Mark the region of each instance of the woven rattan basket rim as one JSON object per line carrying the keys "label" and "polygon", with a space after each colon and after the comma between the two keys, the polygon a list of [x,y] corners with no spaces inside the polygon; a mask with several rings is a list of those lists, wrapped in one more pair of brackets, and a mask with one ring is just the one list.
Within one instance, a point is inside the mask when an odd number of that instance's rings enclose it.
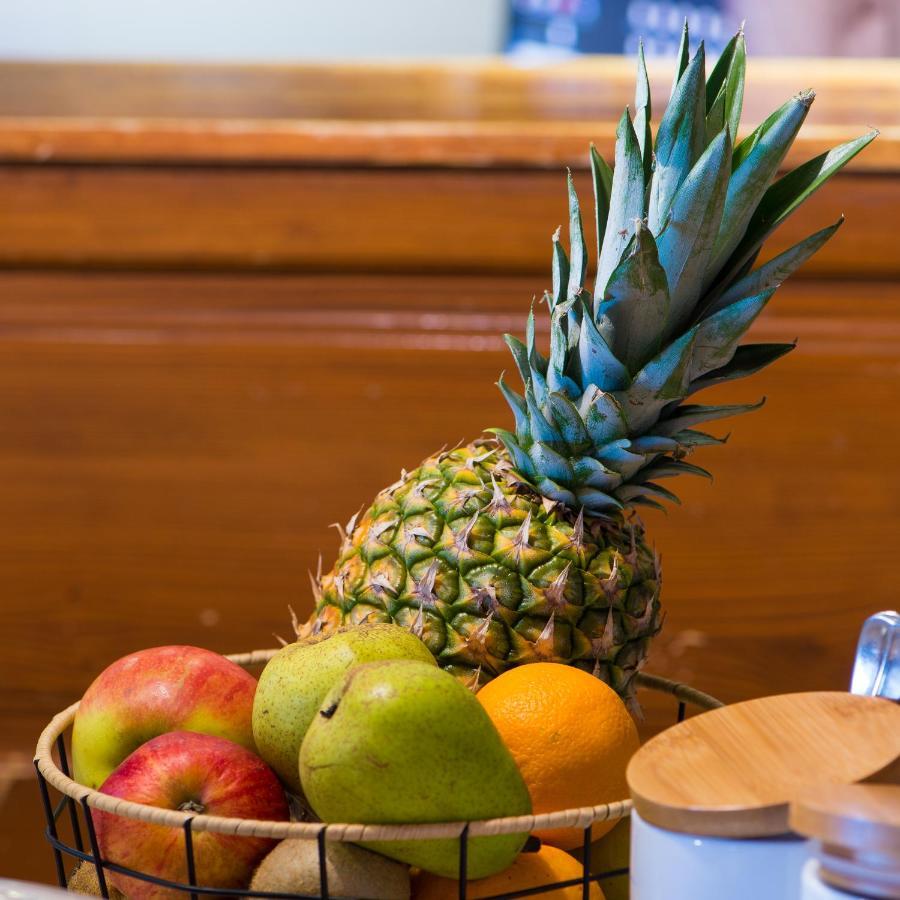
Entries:
{"label": "woven rattan basket rim", "polygon": [[[118,799],[81,785],[64,774],[54,762],[52,752],[56,741],[72,723],[79,705],[77,701],[53,717],[40,736],[35,753],[35,763],[46,781],[64,795],[98,810],[166,826],[181,827],[190,819],[192,831],[209,831],[223,834],[281,839],[316,839],[324,831],[328,841],[353,841],[428,839],[458,837],[468,824],[470,837],[531,832],[539,829],[562,828],[585,828],[593,823],[622,818],[631,811],[631,800],[625,800],[596,806],[568,809],[551,813],[475,821],[408,825],[363,825],[359,824],[278,822],[191,814]],[[717,708],[723,705],[720,701],[689,686],[654,675],[639,673],[638,686],[658,692],[670,694],[682,702],[706,710]],[[260,650],[247,653],[230,655],[229,659],[244,667],[265,664],[278,650]]]}

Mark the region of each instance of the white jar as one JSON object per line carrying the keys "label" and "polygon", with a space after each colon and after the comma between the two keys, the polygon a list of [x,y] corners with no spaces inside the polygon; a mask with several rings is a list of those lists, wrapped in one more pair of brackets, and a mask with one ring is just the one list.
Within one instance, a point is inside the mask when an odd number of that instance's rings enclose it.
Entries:
{"label": "white jar", "polygon": [[801,872],[811,853],[810,841],[793,836],[747,839],[722,838],[672,832],[650,825],[632,811],[631,818],[630,900],[774,900],[797,900],[800,894]]}

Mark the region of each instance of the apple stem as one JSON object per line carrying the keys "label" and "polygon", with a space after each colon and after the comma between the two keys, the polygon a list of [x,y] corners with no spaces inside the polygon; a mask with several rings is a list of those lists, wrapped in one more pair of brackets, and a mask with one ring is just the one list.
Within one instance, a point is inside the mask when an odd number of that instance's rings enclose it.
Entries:
{"label": "apple stem", "polygon": [[191,812],[201,814],[205,812],[205,806],[198,801],[191,799],[186,801],[185,801],[178,806],[178,811]]}

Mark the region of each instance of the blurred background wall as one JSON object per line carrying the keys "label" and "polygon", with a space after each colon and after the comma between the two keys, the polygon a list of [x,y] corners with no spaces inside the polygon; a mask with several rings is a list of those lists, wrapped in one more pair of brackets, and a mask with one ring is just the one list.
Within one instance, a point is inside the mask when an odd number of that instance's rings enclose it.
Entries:
{"label": "blurred background wall", "polygon": [[748,42],[754,55],[893,56],[900,50],[900,3],[895,0],[643,0],[384,0],[362,3],[357,0],[175,0],[5,0],[0,5],[0,58],[277,61],[482,56],[506,50],[523,59],[557,58],[577,52],[631,53],[642,36],[648,55],[667,55],[676,49],[683,19],[688,18],[695,36],[706,40],[708,53],[714,54],[746,17]]}
{"label": "blurred background wall", "polygon": [[306,59],[419,57],[455,55],[483,55],[497,52],[505,37],[507,18],[506,0],[378,0],[369,3],[356,0],[167,0],[76,0],[4,0],[0,5],[0,56],[11,58],[129,58],[266,61],[270,62]]}

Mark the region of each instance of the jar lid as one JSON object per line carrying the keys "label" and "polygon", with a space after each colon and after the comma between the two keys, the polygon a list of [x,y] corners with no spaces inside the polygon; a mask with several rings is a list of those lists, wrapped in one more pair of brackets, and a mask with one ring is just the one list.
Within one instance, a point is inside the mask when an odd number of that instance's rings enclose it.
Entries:
{"label": "jar lid", "polygon": [[883,898],[900,898],[900,784],[831,785],[826,792],[821,790],[804,792],[791,803],[789,821],[794,831],[820,841],[817,872],[820,880],[838,889],[852,894]]}
{"label": "jar lid", "polygon": [[653,737],[633,757],[626,773],[635,810],[647,823],[672,831],[711,836],[756,837],[789,833],[789,802],[802,791],[816,785],[842,785],[861,781],[890,768],[900,754],[900,706],[882,698],[838,692],[808,692],[767,697],[731,705],[695,716]]}
{"label": "jar lid", "polygon": [[827,791],[815,790],[802,792],[790,805],[789,823],[793,830],[828,845],[848,851],[880,852],[900,856],[900,784],[854,784],[850,785],[832,785]]}

